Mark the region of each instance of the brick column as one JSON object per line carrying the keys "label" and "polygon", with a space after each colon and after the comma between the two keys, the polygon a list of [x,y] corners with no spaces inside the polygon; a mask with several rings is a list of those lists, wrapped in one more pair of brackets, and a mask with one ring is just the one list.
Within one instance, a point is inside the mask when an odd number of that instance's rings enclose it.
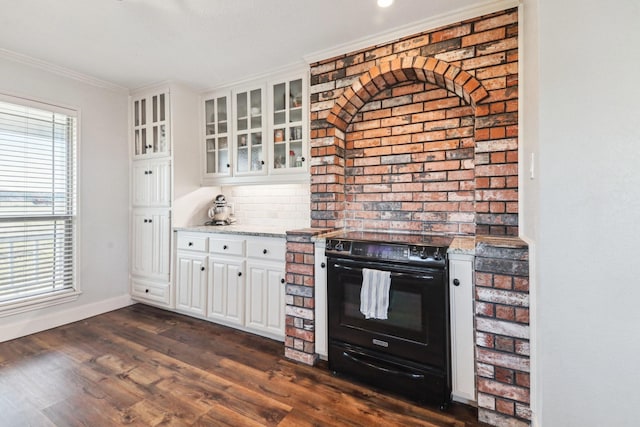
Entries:
{"label": "brick column", "polygon": [[329,229],[302,229],[302,230],[287,231],[286,277],[285,312],[286,316],[285,329],[285,357],[309,365],[314,365],[317,359],[315,351],[315,314],[314,293],[315,277],[314,264],[315,258],[314,253],[315,249],[313,237],[329,231]]}
{"label": "brick column", "polygon": [[530,403],[530,339],[529,316],[529,257],[527,244],[518,238],[502,238],[479,236],[476,240],[476,257],[475,261],[476,281],[475,286],[476,368],[478,396],[479,420],[495,426],[523,427],[530,425],[531,416]]}

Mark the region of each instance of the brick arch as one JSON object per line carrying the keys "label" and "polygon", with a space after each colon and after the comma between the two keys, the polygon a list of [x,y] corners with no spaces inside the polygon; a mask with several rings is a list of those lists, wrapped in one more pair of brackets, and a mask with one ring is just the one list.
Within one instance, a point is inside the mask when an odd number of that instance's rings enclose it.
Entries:
{"label": "brick arch", "polygon": [[467,72],[447,62],[430,57],[415,56],[395,59],[373,67],[366,72],[344,92],[330,111],[327,117],[328,122],[344,132],[360,108],[379,92],[397,84],[409,81],[421,81],[434,84],[455,93],[473,107],[488,97],[488,93],[478,80]]}

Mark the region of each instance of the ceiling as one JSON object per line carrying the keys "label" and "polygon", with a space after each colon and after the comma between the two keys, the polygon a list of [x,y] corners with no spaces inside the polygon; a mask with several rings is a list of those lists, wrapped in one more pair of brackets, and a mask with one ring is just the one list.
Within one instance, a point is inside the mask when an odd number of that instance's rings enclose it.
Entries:
{"label": "ceiling", "polygon": [[391,7],[384,9],[378,7],[375,0],[55,0],[0,0],[0,54],[17,54],[129,89],[134,89],[165,81],[181,82],[197,90],[209,89],[295,64],[301,64],[311,56],[377,36],[393,33],[457,11],[492,2],[485,0],[396,0]]}

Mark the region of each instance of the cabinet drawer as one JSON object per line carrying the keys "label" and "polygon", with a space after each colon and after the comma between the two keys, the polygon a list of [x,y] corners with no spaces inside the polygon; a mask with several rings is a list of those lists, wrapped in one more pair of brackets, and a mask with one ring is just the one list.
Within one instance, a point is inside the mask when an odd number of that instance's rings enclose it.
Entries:
{"label": "cabinet drawer", "polygon": [[259,239],[261,240],[247,240],[247,247],[248,257],[252,258],[269,260],[280,261],[284,262],[286,257],[286,241],[278,239],[269,240],[265,239],[265,240]]}
{"label": "cabinet drawer", "polygon": [[157,283],[132,279],[131,284],[131,293],[133,298],[137,300],[153,303],[164,306],[169,306],[170,302],[170,285],[167,283]]}
{"label": "cabinet drawer", "polygon": [[207,250],[207,239],[206,235],[199,234],[183,233],[178,233],[177,240],[177,249],[182,250],[188,250],[206,252]]}
{"label": "cabinet drawer", "polygon": [[209,238],[209,252],[226,255],[240,256],[244,256],[245,240],[237,240],[226,238]]}

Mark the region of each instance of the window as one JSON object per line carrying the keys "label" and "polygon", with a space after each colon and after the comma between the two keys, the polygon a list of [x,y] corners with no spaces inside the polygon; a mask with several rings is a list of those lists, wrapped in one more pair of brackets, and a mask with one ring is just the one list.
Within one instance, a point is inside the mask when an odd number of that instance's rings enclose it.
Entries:
{"label": "window", "polygon": [[28,309],[34,305],[55,303],[70,298],[77,298],[75,267],[76,261],[76,158],[77,112],[70,110],[16,98],[0,97],[0,312],[7,314]]}

